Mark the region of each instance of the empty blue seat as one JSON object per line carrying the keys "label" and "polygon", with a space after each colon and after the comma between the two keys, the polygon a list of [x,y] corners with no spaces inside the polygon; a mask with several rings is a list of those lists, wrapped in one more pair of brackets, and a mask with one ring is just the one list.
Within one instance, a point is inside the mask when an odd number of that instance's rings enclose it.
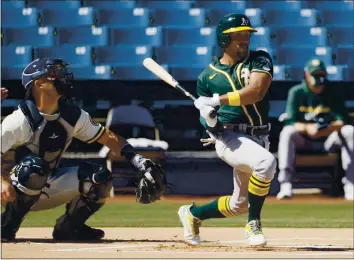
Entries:
{"label": "empty blue seat", "polygon": [[76,9],[43,9],[40,11],[41,19],[40,17],[41,26],[48,26],[65,27],[76,26],[93,25],[96,17],[96,13],[94,9],[90,7],[84,7]]}
{"label": "empty blue seat", "polygon": [[[206,15],[207,21],[207,25],[212,26],[216,26],[222,18],[224,16],[230,13],[230,10],[226,9],[207,9]],[[262,20],[263,13],[261,9],[251,8],[246,8],[243,13],[248,16],[253,27],[263,26],[263,18]]]}
{"label": "empty blue seat", "polygon": [[316,10],[312,9],[303,9],[299,11],[295,11],[273,10],[266,10],[264,16],[266,26],[267,25],[296,26],[317,26],[320,24],[320,20],[318,20],[318,17],[320,17],[320,12]]}
{"label": "empty blue seat", "polygon": [[131,45],[129,46],[140,45],[161,46],[163,43],[163,36],[161,27],[131,27],[127,28],[111,28],[111,45]]}
{"label": "empty blue seat", "polygon": [[2,18],[1,17],[2,25],[1,23],[2,28],[20,28],[37,26],[38,24],[38,10],[35,8],[14,8],[12,9],[7,11],[3,11],[1,12]]}
{"label": "empty blue seat", "polygon": [[330,27],[327,29],[328,33],[328,38],[329,44],[333,47],[350,47],[354,48],[354,34],[353,36],[354,27],[352,26],[344,26],[342,27]]}
{"label": "empty blue seat", "polygon": [[72,67],[88,66],[92,65],[92,48],[89,46],[77,46],[68,45],[64,46],[51,48],[42,48],[34,49],[34,57],[35,59],[39,58],[54,57],[60,58],[69,63],[71,68]]}
{"label": "empty blue seat", "polygon": [[5,28],[3,31],[3,41],[4,45],[30,45],[34,47],[50,47],[55,45],[56,37],[53,35],[54,29],[53,27],[33,27],[29,28],[17,28],[19,29],[11,28]]}
{"label": "empty blue seat", "polygon": [[280,81],[289,80],[293,80],[295,79],[291,78],[291,75],[289,70],[291,66],[289,65],[274,65],[273,68],[273,80],[282,80]]}
{"label": "empty blue seat", "polygon": [[152,57],[152,47],[148,46],[139,46],[135,47],[127,46],[110,46],[108,47],[98,47],[94,49],[95,57],[94,63],[97,65],[110,65],[114,66],[123,65],[137,65],[141,66],[144,59],[148,57]]}
{"label": "empty blue seat", "polygon": [[1,7],[4,13],[5,12],[10,11],[10,10],[19,8],[21,9],[25,8],[25,2],[24,0],[12,1],[8,0],[5,0],[1,1]]}
{"label": "empty blue seat", "polygon": [[281,46],[285,47],[287,45],[310,46],[316,47],[319,46],[327,46],[328,42],[327,33],[327,29],[323,27],[303,27],[305,26],[297,27],[290,27],[278,26],[272,28],[272,34],[274,38],[272,39],[274,46]]}
{"label": "empty blue seat", "polygon": [[354,48],[350,47],[338,47],[337,50],[335,62],[335,64],[342,65],[348,65],[350,69],[351,68],[354,68]]}
{"label": "empty blue seat", "polygon": [[15,67],[24,69],[32,60],[32,50],[31,46],[15,46],[9,45],[11,46],[2,46],[1,52],[2,56],[2,62],[1,67],[8,68],[10,68]]}
{"label": "empty blue seat", "polygon": [[193,8],[188,10],[178,10],[168,9],[164,10],[158,9],[154,10],[152,14],[154,25],[161,25],[167,27],[203,27],[205,24],[205,9]]}
{"label": "empty blue seat", "polygon": [[205,69],[205,66],[189,66],[187,65],[183,67],[175,67],[170,69],[170,72],[177,81],[184,81],[182,80],[191,81],[195,81],[198,77],[201,72]]}
{"label": "empty blue seat", "polygon": [[248,7],[257,8],[259,8],[265,10],[282,10],[286,11],[293,10],[300,10],[307,7],[304,3],[304,1],[269,1],[249,0],[247,1]]}
{"label": "empty blue seat", "polygon": [[[139,65],[118,65],[120,66],[115,66],[113,67],[114,73],[112,76],[113,79],[122,80],[159,80],[159,79],[156,75],[152,73],[143,66]],[[168,71],[168,67],[164,64],[160,64],[164,69]]]}
{"label": "empty blue seat", "polygon": [[112,78],[112,67],[108,65],[104,65],[106,66],[79,66],[71,68],[70,69],[70,70],[73,74],[75,79],[80,80],[108,80]]}
{"label": "empty blue seat", "polygon": [[136,4],[137,4],[137,7],[149,8],[154,9],[159,9],[178,10],[187,10],[191,8],[193,3],[193,1],[165,1],[167,0],[152,1],[138,0]]}
{"label": "empty blue seat", "polygon": [[330,10],[328,11],[337,10],[354,10],[354,2],[349,0],[350,1],[345,1],[341,0],[343,1],[334,1],[336,2],[330,1],[308,1],[308,7],[311,8],[321,10]]}
{"label": "empty blue seat", "polygon": [[183,45],[212,46],[217,44],[216,41],[215,27],[202,27],[200,28],[168,28],[164,29],[164,37],[166,41],[165,44],[170,46],[175,45]]}
{"label": "empty blue seat", "polygon": [[213,47],[198,46],[200,47],[192,46],[173,46],[169,47],[165,46],[166,47],[161,47],[156,49],[156,59],[158,63],[167,64],[170,68],[174,67],[195,66],[208,66],[212,61],[212,57]]}
{"label": "empty blue seat", "polygon": [[104,46],[109,44],[109,28],[104,27],[79,26],[81,27],[73,27],[61,28],[58,33],[59,41],[60,46],[64,44],[83,45],[100,46]]}
{"label": "empty blue seat", "polygon": [[352,10],[335,11],[333,10],[331,11],[322,11],[322,22],[323,26],[338,26],[336,25],[345,26],[352,26],[353,28],[354,22],[354,11]]}
{"label": "empty blue seat", "polygon": [[348,66],[346,65],[331,65],[326,67],[327,73],[328,73],[327,78],[332,81],[343,81],[348,80]]}
{"label": "empty blue seat", "polygon": [[[22,78],[22,73],[25,67],[25,66],[21,67],[13,67],[9,68],[1,67],[1,73],[2,79],[7,80],[21,80]],[[3,107],[3,104],[2,105]]]}
{"label": "empty blue seat", "polygon": [[257,32],[255,32],[253,33],[250,41],[251,47],[262,46],[271,46],[271,33],[269,28],[267,27],[257,27]]}
{"label": "empty blue seat", "polygon": [[198,0],[195,2],[195,6],[197,7],[209,9],[218,10],[226,10],[230,13],[237,12],[243,13],[246,8],[246,1],[227,1],[221,0],[223,1],[213,0],[207,0],[209,1],[202,0]]}
{"label": "empty blue seat", "polygon": [[54,0],[56,1],[50,0],[29,0],[28,3],[28,5],[32,7],[36,7],[39,9],[53,9],[58,10],[63,9],[61,10],[73,9],[77,9],[81,7],[81,4],[79,0]]}
{"label": "empty blue seat", "polygon": [[93,7],[98,10],[113,10],[125,8],[133,8],[136,6],[136,2],[133,0],[125,1],[121,1],[103,0],[104,1],[96,0],[84,0],[84,6],[88,6]]}
{"label": "empty blue seat", "polygon": [[322,60],[327,65],[333,64],[332,58],[333,52],[332,48],[328,47],[300,47],[296,45],[291,46],[283,47],[277,49],[277,59],[276,64],[282,64],[289,65],[303,68],[308,60],[312,58],[316,57]]}
{"label": "empty blue seat", "polygon": [[98,11],[98,25],[109,25],[109,27],[125,27],[138,26],[145,27],[149,26],[150,22],[150,10],[145,8],[121,8],[123,9],[101,10]]}

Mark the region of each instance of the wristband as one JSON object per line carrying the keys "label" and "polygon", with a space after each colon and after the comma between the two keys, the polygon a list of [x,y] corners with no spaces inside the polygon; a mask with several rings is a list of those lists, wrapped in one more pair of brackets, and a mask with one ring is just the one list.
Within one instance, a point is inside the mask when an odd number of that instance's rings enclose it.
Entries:
{"label": "wristband", "polygon": [[240,96],[239,91],[235,91],[233,92],[229,92],[227,93],[229,105],[234,106],[240,106],[241,104]]}
{"label": "wristband", "polygon": [[130,163],[132,160],[137,154],[133,147],[128,143],[124,145],[121,150],[121,155],[125,157]]}

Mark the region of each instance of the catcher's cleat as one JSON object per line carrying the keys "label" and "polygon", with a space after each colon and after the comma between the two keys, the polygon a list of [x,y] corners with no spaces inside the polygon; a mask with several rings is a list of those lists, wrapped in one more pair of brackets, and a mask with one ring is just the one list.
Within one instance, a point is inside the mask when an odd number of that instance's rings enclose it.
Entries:
{"label": "catcher's cleat", "polygon": [[55,227],[53,231],[53,239],[56,240],[71,240],[84,241],[88,241],[99,240],[103,238],[105,234],[103,230],[99,229],[95,229],[90,227],[84,224],[81,228],[75,229],[71,231],[65,230],[59,230],[61,229]]}
{"label": "catcher's cleat", "polygon": [[267,243],[266,239],[262,231],[262,226],[260,220],[256,219],[258,220],[253,220],[247,223],[245,229],[245,237],[247,240],[250,246],[265,246]]}
{"label": "catcher's cleat", "polygon": [[14,233],[10,233],[12,234],[5,232],[2,231],[1,234],[1,242],[7,242],[14,241],[16,236],[16,234]]}
{"label": "catcher's cleat", "polygon": [[185,205],[180,207],[178,211],[178,214],[181,222],[184,228],[184,238],[185,242],[191,245],[195,246],[200,244],[200,242],[199,229],[201,224],[201,220],[193,216],[190,211],[190,208],[194,206],[196,204],[192,203],[191,205]]}

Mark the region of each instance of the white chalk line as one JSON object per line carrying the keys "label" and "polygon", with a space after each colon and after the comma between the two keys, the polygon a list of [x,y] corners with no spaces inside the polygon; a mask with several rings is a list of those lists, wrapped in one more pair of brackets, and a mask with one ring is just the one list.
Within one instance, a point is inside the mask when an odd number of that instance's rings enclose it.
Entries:
{"label": "white chalk line", "polygon": [[[108,246],[83,248],[73,248],[55,249],[50,249],[44,250],[42,251],[51,252],[75,252],[73,251],[79,252],[84,251],[82,252],[89,251],[95,251],[109,249],[117,249],[124,248],[122,249],[131,248],[138,248],[151,247],[155,247],[159,245],[157,244],[152,244],[148,245],[144,244],[142,245],[138,244],[140,245],[122,245]],[[105,252],[104,250],[103,252]]]}

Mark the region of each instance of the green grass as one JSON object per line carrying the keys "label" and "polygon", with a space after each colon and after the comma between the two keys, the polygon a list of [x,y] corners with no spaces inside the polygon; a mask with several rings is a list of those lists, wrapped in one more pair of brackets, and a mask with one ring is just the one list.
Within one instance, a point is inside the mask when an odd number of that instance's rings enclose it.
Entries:
{"label": "green grass", "polygon": [[[264,227],[299,227],[308,228],[312,227],[321,228],[353,228],[353,205],[349,204],[276,204],[268,203],[263,206],[262,221]],[[89,219],[88,224],[97,227],[179,227],[180,225],[178,217],[176,213],[179,207],[182,203],[173,202],[167,203],[165,202],[147,205],[143,205],[132,203],[113,203],[105,205],[102,209]],[[53,227],[57,218],[64,212],[64,206],[62,206],[51,210],[29,213],[21,227]],[[202,222],[204,227],[242,227],[245,225],[246,215],[223,219],[213,219]]]}

